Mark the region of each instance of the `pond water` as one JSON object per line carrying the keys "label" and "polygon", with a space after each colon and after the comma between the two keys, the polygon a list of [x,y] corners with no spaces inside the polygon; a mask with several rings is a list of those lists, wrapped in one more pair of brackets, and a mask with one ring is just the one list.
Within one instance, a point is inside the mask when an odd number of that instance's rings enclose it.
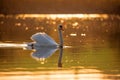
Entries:
{"label": "pond water", "polygon": [[[19,79],[28,80],[41,80],[39,79],[46,80],[119,80],[120,78],[120,23],[120,16],[118,15],[106,14],[26,14],[10,15],[6,15],[0,14],[0,80],[21,80]],[[38,32],[44,32],[50,36],[58,43],[59,43],[58,33],[57,30],[57,25],[62,24],[64,28],[63,34],[64,42],[64,48],[62,49],[57,48],[57,49],[40,48],[39,50],[25,49],[26,45],[26,43],[33,42],[30,38],[32,35]],[[40,56],[47,55],[45,54],[50,54],[44,58],[40,58]]]}

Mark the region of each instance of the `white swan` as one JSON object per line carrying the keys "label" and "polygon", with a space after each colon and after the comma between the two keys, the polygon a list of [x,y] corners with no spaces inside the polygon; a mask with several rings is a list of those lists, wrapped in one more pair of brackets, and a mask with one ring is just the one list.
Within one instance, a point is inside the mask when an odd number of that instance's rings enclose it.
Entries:
{"label": "white swan", "polygon": [[59,25],[58,27],[58,31],[59,35],[60,43],[58,44],[49,36],[45,33],[42,33],[40,32],[32,35],[31,38],[34,42],[29,43],[27,44],[29,48],[30,47],[33,49],[39,49],[39,47],[56,47],[54,48],[59,47],[63,47],[63,43],[62,32],[63,28],[62,25]]}

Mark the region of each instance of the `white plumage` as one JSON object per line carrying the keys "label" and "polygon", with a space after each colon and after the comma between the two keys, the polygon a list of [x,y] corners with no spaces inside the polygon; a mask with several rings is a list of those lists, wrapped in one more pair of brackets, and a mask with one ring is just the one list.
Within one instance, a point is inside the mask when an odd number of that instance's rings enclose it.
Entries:
{"label": "white plumage", "polygon": [[34,45],[38,46],[57,46],[58,44],[49,36],[45,33],[37,33],[33,35],[32,35],[31,39],[37,43],[37,44]]}

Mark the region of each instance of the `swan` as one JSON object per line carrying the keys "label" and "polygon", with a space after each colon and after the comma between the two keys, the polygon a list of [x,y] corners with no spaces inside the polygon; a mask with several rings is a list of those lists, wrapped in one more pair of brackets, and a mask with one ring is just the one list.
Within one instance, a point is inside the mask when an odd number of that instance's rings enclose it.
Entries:
{"label": "swan", "polygon": [[63,26],[61,25],[59,25],[58,28],[59,39],[60,41],[58,45],[50,36],[45,33],[39,32],[32,35],[31,38],[34,42],[27,43],[27,46],[32,49],[39,49],[41,47],[51,47],[58,48],[56,47],[63,48],[63,35],[62,37]]}

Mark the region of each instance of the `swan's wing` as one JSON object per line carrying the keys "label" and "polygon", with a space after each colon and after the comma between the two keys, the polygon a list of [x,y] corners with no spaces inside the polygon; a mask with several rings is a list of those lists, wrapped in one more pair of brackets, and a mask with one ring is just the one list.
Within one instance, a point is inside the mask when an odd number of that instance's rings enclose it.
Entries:
{"label": "swan's wing", "polygon": [[46,34],[44,33],[37,33],[33,35],[32,35],[31,39],[35,41],[37,44],[38,42],[38,46],[40,44],[41,45],[45,45],[43,46],[48,45],[57,45],[57,43],[50,37]]}
{"label": "swan's wing", "polygon": [[49,40],[50,43],[54,44],[58,45],[57,44],[51,37],[46,34],[44,34],[44,37],[48,40]]}

